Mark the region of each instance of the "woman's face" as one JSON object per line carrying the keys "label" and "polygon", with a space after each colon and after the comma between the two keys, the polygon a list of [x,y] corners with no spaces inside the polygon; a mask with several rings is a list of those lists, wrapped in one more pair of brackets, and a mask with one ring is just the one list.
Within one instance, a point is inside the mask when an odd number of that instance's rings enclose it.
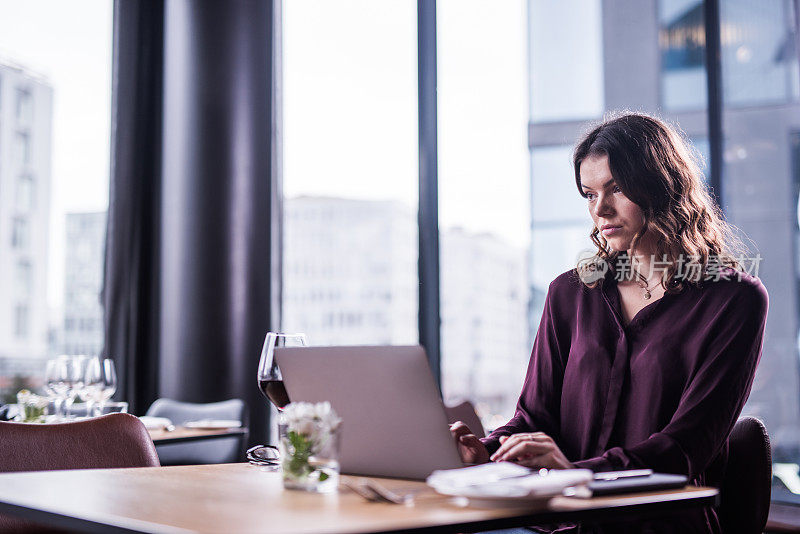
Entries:
{"label": "woman's face", "polygon": [[632,240],[644,225],[644,215],[642,209],[636,204],[627,198],[616,184],[609,168],[607,155],[587,157],[580,165],[580,176],[582,189],[587,199],[590,214],[595,225],[606,240],[610,248],[615,251],[628,251]]}

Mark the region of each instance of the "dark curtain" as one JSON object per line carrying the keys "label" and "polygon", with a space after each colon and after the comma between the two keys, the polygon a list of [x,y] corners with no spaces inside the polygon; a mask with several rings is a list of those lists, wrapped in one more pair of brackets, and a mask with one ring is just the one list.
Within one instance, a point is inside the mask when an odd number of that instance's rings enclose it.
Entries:
{"label": "dark curtain", "polygon": [[161,148],[162,113],[163,21],[164,6],[161,0],[143,1],[116,0],[114,8],[114,18],[111,165],[103,294],[105,342],[104,354],[116,360],[119,382],[116,397],[129,401],[131,413],[142,413],[157,396],[158,388],[157,377],[159,346],[159,299]]}
{"label": "dark curtain", "polygon": [[[125,80],[137,87],[149,77],[153,83],[141,98],[115,105],[115,121],[127,120],[131,136],[114,135],[114,167],[107,254],[106,288],[121,287],[106,294],[108,351],[125,363],[125,394],[140,413],[158,396],[193,402],[209,402],[235,397],[245,399],[251,411],[251,437],[263,441],[267,425],[267,407],[256,386],[256,371],[264,334],[276,322],[271,315],[271,263],[275,263],[272,221],[278,202],[275,152],[271,132],[275,128],[272,50],[272,2],[254,0],[214,1],[167,0],[160,9],[163,32],[160,43],[152,45],[160,61],[146,64],[163,74],[140,75],[138,56],[146,51],[155,32],[127,15],[155,14],[153,2],[122,0],[116,5],[118,35],[115,93]],[[122,35],[133,32],[140,45],[125,49]],[[153,121],[159,125],[158,135],[143,127]],[[118,158],[123,151],[132,153],[131,158]]]}

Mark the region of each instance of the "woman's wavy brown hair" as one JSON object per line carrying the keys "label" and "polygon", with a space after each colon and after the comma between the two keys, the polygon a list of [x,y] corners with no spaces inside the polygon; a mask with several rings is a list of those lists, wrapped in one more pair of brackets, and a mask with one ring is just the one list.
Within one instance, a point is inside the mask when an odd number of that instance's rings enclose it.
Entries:
{"label": "woman's wavy brown hair", "polygon": [[[689,261],[705,273],[711,260],[723,266],[741,269],[734,253],[741,253],[745,250],[709,193],[700,170],[701,158],[681,132],[655,117],[640,113],[623,113],[606,119],[582,138],[574,150],[573,161],[576,184],[581,195],[586,197],[581,186],[580,165],[586,158],[605,155],[615,182],[626,197],[643,209],[645,221],[643,228],[633,238],[630,250],[634,256],[643,235],[648,232],[655,238],[656,248],[654,255],[657,261],[667,260],[662,281],[665,290],[676,292],[682,290],[686,283],[700,283],[685,276],[678,277],[679,259],[683,258],[684,265]],[[596,259],[611,266],[623,252],[610,250],[597,227],[593,227],[590,236],[597,249]],[[592,287],[598,282],[587,282]]]}

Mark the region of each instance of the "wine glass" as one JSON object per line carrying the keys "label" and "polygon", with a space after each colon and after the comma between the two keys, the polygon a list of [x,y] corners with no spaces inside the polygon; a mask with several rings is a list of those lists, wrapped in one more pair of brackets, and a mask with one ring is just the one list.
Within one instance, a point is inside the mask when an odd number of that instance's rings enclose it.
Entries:
{"label": "wine glass", "polygon": [[55,409],[55,416],[56,420],[63,419],[65,415],[63,409],[65,400],[67,396],[67,387],[66,382],[68,356],[59,356],[58,358],[52,359],[47,362],[45,370],[45,389],[48,395],[53,401]]}
{"label": "wine glass", "polygon": [[259,364],[258,375],[258,386],[261,391],[280,412],[290,401],[284,385],[281,374],[274,357],[274,349],[280,347],[302,347],[307,345],[305,335],[301,333],[291,334],[268,332],[265,339]]}
{"label": "wine glass", "polygon": [[66,395],[66,418],[69,419],[71,408],[77,396],[81,393],[83,386],[84,375],[87,358],[84,354],[70,357],[65,361],[67,369],[64,382],[67,388]]}
{"label": "wine glass", "polygon": [[104,405],[114,394],[117,388],[117,378],[114,361],[111,359],[104,359],[102,362],[102,366],[100,394],[100,402],[97,410],[102,413]]}
{"label": "wine glass", "polygon": [[89,418],[95,415],[94,411],[102,393],[103,382],[101,361],[97,356],[84,360],[83,371],[83,380],[82,387],[78,393],[82,400],[86,401],[86,413]]}

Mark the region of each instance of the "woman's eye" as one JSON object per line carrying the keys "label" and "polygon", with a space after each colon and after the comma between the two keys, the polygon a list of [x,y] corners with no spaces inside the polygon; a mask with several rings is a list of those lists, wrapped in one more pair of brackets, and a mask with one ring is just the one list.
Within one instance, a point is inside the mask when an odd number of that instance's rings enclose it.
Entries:
{"label": "woman's eye", "polygon": [[585,192],[585,197],[587,200],[592,201],[596,198],[596,194],[595,193],[587,192],[586,194]]}
{"label": "woman's eye", "polygon": [[613,192],[616,193],[620,193],[623,191],[618,187],[620,186],[615,185],[613,188]]}

